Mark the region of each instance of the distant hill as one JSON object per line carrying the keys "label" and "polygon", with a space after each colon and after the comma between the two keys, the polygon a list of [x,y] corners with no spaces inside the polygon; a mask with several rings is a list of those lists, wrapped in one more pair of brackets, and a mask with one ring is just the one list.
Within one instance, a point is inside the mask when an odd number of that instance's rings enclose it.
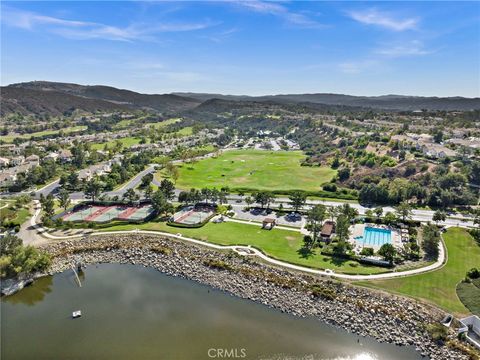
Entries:
{"label": "distant hill", "polygon": [[306,103],[332,105],[389,110],[411,111],[424,109],[431,110],[467,110],[480,109],[480,98],[448,97],[425,97],[394,95],[374,96],[370,97],[366,96],[355,96],[339,94],[292,94],[261,96],[253,97],[242,95],[238,96],[201,93],[175,93],[176,95],[185,96],[203,101],[209,100],[214,98],[233,101],[272,101],[282,103]]}
{"label": "distant hill", "polygon": [[78,98],[93,99],[107,102],[117,105],[123,105],[124,108],[131,109],[148,109],[163,112],[176,112],[185,110],[197,106],[201,101],[189,98],[171,94],[154,95],[142,94],[128,90],[118,89],[113,87],[96,85],[92,86],[88,86],[75,84],[39,81],[28,82],[9,85],[4,89],[31,90],[47,94],[52,92],[57,93],[63,93],[71,96],[67,98],[70,102],[73,96]]}
{"label": "distant hill", "polygon": [[397,111],[407,111],[424,109],[431,110],[465,110],[480,109],[480,98],[446,97],[422,97],[390,95],[372,97],[335,94],[294,94],[259,96],[258,97],[201,93],[143,94],[133,91],[98,85],[89,86],[76,84],[41,81],[29,82],[14,84],[1,88],[1,115],[16,112],[24,114],[41,114],[60,115],[66,112],[78,109],[90,112],[97,111],[128,110],[143,109],[172,115],[185,113],[194,116],[199,115],[211,118],[217,113],[251,114],[260,111],[282,110],[287,112],[304,111],[309,111],[375,109]]}
{"label": "distant hill", "polygon": [[85,98],[55,91],[44,91],[11,87],[0,87],[0,115],[3,116],[12,113],[17,113],[25,115],[34,114],[40,115],[45,114],[56,116],[63,115],[74,110],[82,110],[88,112],[92,112],[101,111],[105,112],[127,110],[126,106],[102,100]]}

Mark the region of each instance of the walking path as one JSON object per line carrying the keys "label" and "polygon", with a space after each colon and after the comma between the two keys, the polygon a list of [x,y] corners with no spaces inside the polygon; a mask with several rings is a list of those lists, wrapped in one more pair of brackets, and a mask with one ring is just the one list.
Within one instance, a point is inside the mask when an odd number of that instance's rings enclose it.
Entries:
{"label": "walking path", "polygon": [[[219,250],[232,250],[242,255],[251,256],[256,256],[269,263],[292,270],[349,280],[364,280],[387,279],[414,275],[432,271],[442,267],[446,261],[446,252],[442,241],[439,245],[439,256],[436,262],[426,267],[400,272],[395,272],[367,275],[353,275],[338,273],[338,274],[329,269],[325,270],[314,269],[285,262],[269,257],[259,250],[250,246],[226,246],[214,244],[191,238],[164,232],[143,230],[119,231],[103,232],[95,231],[80,234],[61,236],[57,236],[50,234],[48,230],[37,223],[37,217],[40,215],[41,209],[38,201],[35,201],[35,212],[30,221],[29,231],[34,233],[32,239],[34,243],[40,243],[43,241],[37,237],[37,231],[41,237],[53,240],[63,240],[81,237],[86,235],[93,236],[112,234],[147,234],[160,235],[185,241],[212,248]],[[287,229],[295,231],[295,229]]]}

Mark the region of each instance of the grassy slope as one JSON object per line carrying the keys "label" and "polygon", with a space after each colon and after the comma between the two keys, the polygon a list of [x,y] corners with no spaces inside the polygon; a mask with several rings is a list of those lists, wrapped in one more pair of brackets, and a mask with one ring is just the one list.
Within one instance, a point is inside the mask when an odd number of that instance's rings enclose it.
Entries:
{"label": "grassy slope", "polygon": [[324,269],[328,268],[338,272],[365,274],[384,272],[384,268],[360,265],[355,267],[351,265],[357,263],[348,261],[336,261],[330,257],[316,254],[306,258],[299,255],[298,251],[302,246],[303,237],[299,232],[279,229],[274,229],[270,231],[261,229],[259,225],[252,225],[230,222],[218,224],[210,223],[201,228],[193,229],[171,227],[162,222],[151,222],[146,224],[134,225],[118,225],[103,229],[105,231],[129,230],[138,229],[163,231],[173,233],[180,233],[185,236],[190,237],[217,244],[226,245],[251,245],[261,250],[266,254],[280,260],[300,265],[308,266],[314,268]]}
{"label": "grassy slope", "polygon": [[424,274],[398,279],[372,281],[370,282],[361,282],[358,284],[379,288],[422,299],[435,304],[442,308],[455,314],[466,314],[468,311],[458,298],[456,292],[457,283],[465,277],[466,271],[480,264],[480,248],[475,242],[465,229],[457,228],[450,228],[443,236],[447,247],[448,255],[448,261],[446,265],[439,270]]}
{"label": "grassy slope", "polygon": [[177,182],[177,188],[188,189],[192,187],[200,188],[205,187],[217,187],[228,186],[232,188],[242,188],[273,190],[289,190],[296,189],[314,191],[321,190],[321,184],[328,181],[335,175],[337,171],[324,167],[303,167],[299,165],[305,156],[299,151],[288,152],[284,151],[273,152],[258,150],[236,150],[223,153],[219,157],[202,160],[194,164],[187,164],[180,166],[180,176]]}
{"label": "grassy slope", "polygon": [[147,123],[146,126],[148,127],[152,127],[152,126],[157,129],[160,128],[182,121],[182,119],[180,118],[170,118],[172,119],[167,119],[167,120],[155,123]]}
{"label": "grassy slope", "polygon": [[[140,137],[128,137],[124,138],[117,139],[104,143],[94,143],[91,145],[91,149],[94,150],[103,150],[105,145],[106,143],[109,149],[110,148],[114,147],[117,140],[118,140],[122,143],[124,148],[127,148],[140,143],[141,139]],[[149,141],[148,137],[147,139],[146,138],[147,142]]]}

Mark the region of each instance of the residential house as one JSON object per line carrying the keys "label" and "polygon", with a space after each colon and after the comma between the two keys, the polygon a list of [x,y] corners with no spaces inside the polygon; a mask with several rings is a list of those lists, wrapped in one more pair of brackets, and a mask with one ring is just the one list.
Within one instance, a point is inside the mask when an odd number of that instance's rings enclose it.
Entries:
{"label": "residential house", "polygon": [[67,149],[63,149],[58,153],[58,157],[59,161],[64,162],[69,162],[71,161],[73,156],[72,155],[71,151]]}
{"label": "residential house", "polygon": [[59,155],[58,153],[52,152],[50,153],[44,157],[44,160],[51,160],[56,161],[58,159]]}
{"label": "residential house", "polygon": [[10,162],[13,166],[17,166],[23,164],[25,161],[25,157],[23,156],[17,156],[10,159]]}
{"label": "residential house", "polygon": [[17,179],[16,174],[8,172],[3,172],[1,173],[0,174],[0,188],[3,189],[7,188],[13,185]]}
{"label": "residential house", "polygon": [[38,155],[33,154],[29,156],[25,159],[25,162],[29,163],[31,165],[39,166],[40,159]]}

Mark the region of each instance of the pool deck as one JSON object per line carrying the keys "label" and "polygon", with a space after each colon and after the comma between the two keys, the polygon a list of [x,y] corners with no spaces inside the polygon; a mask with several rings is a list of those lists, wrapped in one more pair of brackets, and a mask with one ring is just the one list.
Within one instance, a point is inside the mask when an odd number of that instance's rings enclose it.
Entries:
{"label": "pool deck", "polygon": [[369,247],[374,249],[374,251],[378,251],[382,245],[367,244],[363,245],[357,242],[355,238],[364,236],[364,232],[366,227],[388,230],[392,231],[391,232],[391,243],[397,248],[403,247],[400,230],[395,228],[390,227],[385,225],[380,225],[367,223],[365,224],[357,224],[353,225],[350,229],[351,231],[351,235],[348,241],[353,244],[355,253],[360,253],[363,247]]}

